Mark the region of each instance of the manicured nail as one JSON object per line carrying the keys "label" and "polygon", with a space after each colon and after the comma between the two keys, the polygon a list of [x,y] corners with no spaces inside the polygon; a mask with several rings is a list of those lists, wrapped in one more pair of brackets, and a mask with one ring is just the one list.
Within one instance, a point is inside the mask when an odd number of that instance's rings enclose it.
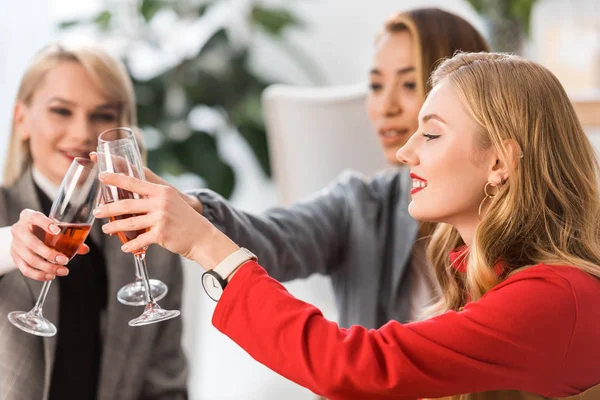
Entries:
{"label": "manicured nail", "polygon": [[108,228],[106,227],[106,223],[105,225],[102,225],[102,230],[104,233],[108,233],[106,232]]}
{"label": "manicured nail", "polygon": [[54,275],[50,274],[46,274],[45,277],[46,280],[52,280],[56,277]]}
{"label": "manicured nail", "polygon": [[100,214],[101,211],[99,207],[98,207],[93,210],[93,214],[96,215]]}
{"label": "manicured nail", "polygon": [[129,245],[127,244],[125,244],[121,246],[121,250],[124,251],[128,251],[129,247]]}
{"label": "manicured nail", "polygon": [[63,255],[58,255],[55,260],[59,264],[66,265],[68,262],[69,261],[68,258]]}
{"label": "manicured nail", "polygon": [[53,224],[52,223],[49,227],[50,232],[54,234],[56,234],[60,233],[60,228],[57,226]]}
{"label": "manicured nail", "polygon": [[62,267],[57,269],[57,275],[64,276],[68,275],[69,274],[69,270],[66,268]]}

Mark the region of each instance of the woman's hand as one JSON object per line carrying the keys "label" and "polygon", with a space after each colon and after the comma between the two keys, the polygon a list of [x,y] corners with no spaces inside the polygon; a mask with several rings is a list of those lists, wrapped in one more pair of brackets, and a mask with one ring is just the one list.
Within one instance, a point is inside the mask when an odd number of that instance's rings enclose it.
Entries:
{"label": "woman's hand", "polygon": [[108,234],[114,234],[123,231],[149,230],[122,246],[122,250],[126,252],[133,252],[155,243],[175,253],[197,262],[205,269],[211,269],[233,252],[240,248],[190,206],[179,194],[177,190],[169,186],[144,181],[120,174],[102,173],[99,180],[106,185],[112,185],[142,195],[143,199],[128,199],[100,205],[94,212],[95,218],[105,218],[129,215],[133,216],[108,223],[103,226],[103,231]]}
{"label": "woman's hand", "polygon": [[[63,276],[68,274],[68,270],[65,266],[69,261],[67,257],[45,245],[41,239],[36,235],[35,230],[40,235],[44,235],[46,232],[54,235],[60,232],[60,229],[55,225],[53,221],[41,213],[30,209],[24,209],[20,214],[19,221],[11,227],[12,242],[10,252],[14,262],[24,276],[40,281],[53,280],[56,275]],[[89,252],[88,246],[84,244],[78,250],[78,254],[85,254]]]}
{"label": "woman's hand", "polygon": [[[144,173],[146,181],[160,185],[172,187],[182,199],[195,210],[202,215],[203,208],[202,204],[198,198],[194,196],[183,193],[156,174],[148,168],[144,166]],[[90,158],[93,162],[97,162],[97,152],[90,152]]]}

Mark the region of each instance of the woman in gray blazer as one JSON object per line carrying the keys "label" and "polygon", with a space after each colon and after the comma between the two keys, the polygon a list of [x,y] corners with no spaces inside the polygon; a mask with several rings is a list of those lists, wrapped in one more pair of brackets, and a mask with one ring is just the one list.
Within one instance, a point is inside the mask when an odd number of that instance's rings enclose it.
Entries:
{"label": "woman in gray blazer", "polygon": [[[122,64],[99,47],[50,45],[36,55],[23,77],[16,100],[9,150],[5,166],[4,185],[0,189],[0,246],[0,398],[8,400],[63,399],[187,399],[187,367],[181,344],[182,321],[178,318],[137,329],[128,326],[127,322],[140,314],[139,308],[122,305],[115,299],[118,289],[133,280],[134,264],[131,255],[121,252],[118,238],[103,235],[99,224],[95,224],[79,255],[72,260],[67,271],[57,253],[49,250],[32,232],[34,224],[47,230],[50,222],[46,217],[58,187],[73,158],[87,155],[95,149],[99,132],[121,125],[136,125],[135,100],[131,82]],[[56,275],[63,276],[50,288],[44,307],[44,315],[58,327],[58,334],[50,339],[23,333],[8,322],[7,315],[11,311],[32,309],[43,283],[27,277],[44,280]],[[179,256],[158,248],[151,248],[148,253],[150,274],[168,284],[169,292],[162,302],[168,309],[179,309],[181,305],[182,273]],[[52,260],[60,265],[50,264],[45,260]]]}

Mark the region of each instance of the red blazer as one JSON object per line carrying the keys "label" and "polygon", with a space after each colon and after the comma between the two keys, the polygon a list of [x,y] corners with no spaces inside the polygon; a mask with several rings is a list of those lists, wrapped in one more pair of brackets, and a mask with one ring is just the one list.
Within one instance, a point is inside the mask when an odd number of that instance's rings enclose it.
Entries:
{"label": "red blazer", "polygon": [[248,262],[235,274],[218,304],[213,317],[214,326],[232,339],[258,361],[287,378],[329,399],[410,399],[505,389],[521,390],[551,397],[559,397],[577,394],[600,383],[600,281],[574,267],[538,265],[516,273],[459,312],[452,311],[428,320],[403,325],[393,320],[377,330],[368,330],[359,326],[344,329],[325,319],[317,308],[293,297],[255,262]]}

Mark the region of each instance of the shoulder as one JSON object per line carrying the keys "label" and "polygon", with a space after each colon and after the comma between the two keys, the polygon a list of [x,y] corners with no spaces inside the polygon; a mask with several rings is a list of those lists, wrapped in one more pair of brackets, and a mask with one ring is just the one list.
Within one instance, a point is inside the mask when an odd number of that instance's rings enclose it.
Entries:
{"label": "shoulder", "polygon": [[537,318],[549,313],[552,319],[563,318],[573,321],[584,308],[600,306],[600,280],[574,266],[561,266],[538,264],[516,272],[487,292],[481,299],[484,303],[500,306],[519,311],[525,322],[529,318]]}
{"label": "shoulder", "polygon": [[549,286],[564,290],[573,290],[590,286],[600,288],[600,280],[594,277],[581,269],[574,266],[566,265],[558,265],[538,264],[520,270],[515,272],[502,282],[493,288],[490,292],[501,290],[512,285],[518,284]]}

